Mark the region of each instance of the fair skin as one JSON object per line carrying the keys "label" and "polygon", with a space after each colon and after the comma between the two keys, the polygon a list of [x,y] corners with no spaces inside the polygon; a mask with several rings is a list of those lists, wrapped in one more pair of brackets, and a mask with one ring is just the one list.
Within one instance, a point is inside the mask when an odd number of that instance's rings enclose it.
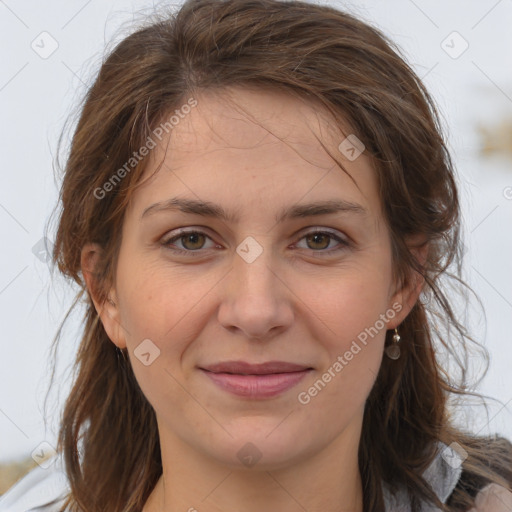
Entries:
{"label": "fair skin", "polygon": [[[419,277],[400,290],[392,280],[390,237],[382,215],[374,168],[364,153],[351,162],[336,149],[346,135],[328,128],[322,110],[281,92],[232,88],[228,102],[225,94],[202,93],[196,97],[198,104],[151,153],[147,175],[163,162],[162,168],[136,191],[125,214],[115,281],[108,293],[113,303],[94,302],[109,338],[120,348],[127,348],[137,381],[156,413],[162,453],[163,474],[145,506],[143,512],[222,512],[277,510],[282,512],[363,511],[362,485],[357,458],[365,403],[382,363],[386,330],[399,326],[417,299],[423,283]],[[298,384],[268,399],[237,396],[215,385],[199,368],[225,360],[243,360],[248,362],[287,361],[312,368]],[[307,405],[298,401],[298,394],[311,388],[367,327],[375,326],[384,313],[385,324]],[[213,202],[239,218],[229,220],[165,209],[140,217],[147,207],[174,197]],[[363,213],[346,211],[275,221],[284,208],[327,200],[346,200],[365,208]],[[92,270],[102,251],[97,244],[88,244],[82,250],[82,269],[90,292],[93,288]],[[159,348],[160,355],[146,367],[133,353],[146,338]],[[250,263],[236,252],[237,247],[250,235],[264,251]],[[259,460],[249,468],[237,454],[244,447]],[[165,247],[162,243],[178,235],[178,227],[205,234],[194,238],[178,236]],[[317,138],[338,158],[354,181],[324,151]],[[327,231],[333,235],[311,236],[311,231]],[[390,318],[393,304],[402,308]]]}

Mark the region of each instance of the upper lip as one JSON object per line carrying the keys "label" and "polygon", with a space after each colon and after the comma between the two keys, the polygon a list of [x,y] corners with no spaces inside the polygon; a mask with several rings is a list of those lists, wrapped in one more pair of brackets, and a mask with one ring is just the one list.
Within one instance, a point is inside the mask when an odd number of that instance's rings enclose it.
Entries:
{"label": "upper lip", "polygon": [[257,364],[253,364],[243,361],[225,361],[202,367],[203,370],[205,370],[216,373],[225,373],[254,375],[258,375],[295,372],[311,369],[310,366],[279,361],[271,361]]}

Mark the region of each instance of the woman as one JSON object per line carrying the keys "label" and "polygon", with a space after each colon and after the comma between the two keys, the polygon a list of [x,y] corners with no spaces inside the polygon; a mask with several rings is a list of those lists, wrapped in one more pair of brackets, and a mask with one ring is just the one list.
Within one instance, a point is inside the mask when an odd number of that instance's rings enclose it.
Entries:
{"label": "woman", "polygon": [[512,479],[512,448],[508,440],[482,438],[454,427],[449,399],[466,393],[466,382],[447,374],[438,349],[457,357],[471,341],[443,292],[442,280],[461,275],[460,211],[454,172],[430,95],[390,41],[376,29],[334,8],[269,0],[187,1],[178,12],[127,37],[110,54],[87,96],[73,138],[61,192],[62,207],[53,257],[61,272],[74,280],[87,297],[84,333],[77,357],[77,377],[64,411],[53,475],[65,475],[70,492],[49,492],[39,505],[55,499],[52,510],[117,511],[355,511],[508,511]]}

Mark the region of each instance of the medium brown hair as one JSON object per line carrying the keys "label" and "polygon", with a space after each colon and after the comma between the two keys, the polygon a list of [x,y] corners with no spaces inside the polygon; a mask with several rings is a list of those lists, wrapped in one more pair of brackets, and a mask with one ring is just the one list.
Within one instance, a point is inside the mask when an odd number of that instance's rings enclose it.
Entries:
{"label": "medium brown hair", "polygon": [[[421,500],[429,500],[445,511],[467,510],[473,505],[475,493],[489,482],[512,486],[512,458],[508,441],[478,437],[454,427],[448,400],[469,395],[466,370],[470,342],[476,344],[459,321],[441,284],[448,279],[467,290],[461,278],[462,255],[460,208],[453,165],[446,146],[434,101],[395,45],[377,29],[351,15],[333,8],[295,1],[259,0],[193,0],[185,2],[176,13],[163,15],[125,38],[108,55],[84,100],[72,140],[61,189],[61,207],[53,257],[58,269],[81,288],[74,305],[85,295],[84,331],[75,362],[76,379],[63,411],[57,451],[62,452],[72,490],[62,511],[140,512],[163,470],[155,413],[139,387],[125,351],[119,351],[107,336],[81,274],[81,248],[92,241],[104,247],[104,257],[95,272],[99,295],[102,300],[113,281],[125,209],[147,165],[147,158],[137,163],[100,200],[95,194],[147,141],[153,130],[173,111],[201,90],[220,90],[228,86],[270,87],[322,105],[337,120],[347,122],[375,165],[382,206],[392,245],[393,273],[398,283],[407,284],[415,271],[426,279],[423,293],[401,325],[402,357],[395,362],[385,357],[366,405],[359,451],[359,468],[362,476],[365,512],[384,510],[382,482],[394,489],[407,488],[413,512]],[[421,475],[437,455],[437,443],[458,442],[468,453],[462,478],[445,507]],[[425,235],[430,249],[422,267],[404,243],[409,235]],[[440,353],[453,358],[460,370],[458,382],[444,367]],[[387,332],[386,345],[391,344],[391,331]]]}

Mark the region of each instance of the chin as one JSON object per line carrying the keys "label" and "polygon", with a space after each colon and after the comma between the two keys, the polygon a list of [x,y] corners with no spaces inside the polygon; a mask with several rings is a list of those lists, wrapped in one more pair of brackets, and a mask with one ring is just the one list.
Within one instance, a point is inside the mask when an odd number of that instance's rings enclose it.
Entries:
{"label": "chin", "polygon": [[256,421],[252,418],[253,422],[246,421],[237,428],[233,425],[226,429],[232,434],[232,438],[226,435],[214,442],[215,449],[212,454],[212,445],[204,447],[212,457],[232,470],[242,470],[246,469],[266,471],[281,469],[293,464],[320,449],[315,442],[307,439],[299,430],[304,431],[304,423],[297,429],[290,429],[290,425],[286,425],[286,420],[281,424],[282,418],[276,422],[274,417],[269,421]]}

